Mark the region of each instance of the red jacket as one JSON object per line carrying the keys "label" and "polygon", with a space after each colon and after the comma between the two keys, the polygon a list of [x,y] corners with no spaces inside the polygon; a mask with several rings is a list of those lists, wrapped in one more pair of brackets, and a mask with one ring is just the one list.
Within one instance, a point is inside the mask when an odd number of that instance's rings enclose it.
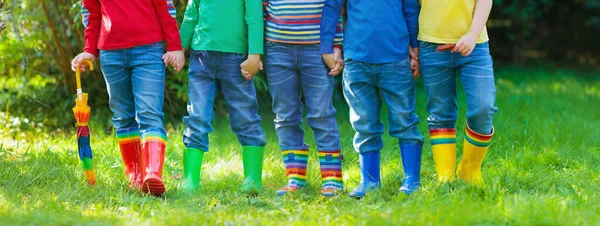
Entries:
{"label": "red jacket", "polygon": [[167,43],[167,51],[182,50],[181,42],[177,25],[174,13],[175,8],[171,0],[83,0],[82,9],[82,15],[85,26],[85,46],[84,51],[91,53],[97,56],[100,50],[111,50],[122,49],[164,41]]}

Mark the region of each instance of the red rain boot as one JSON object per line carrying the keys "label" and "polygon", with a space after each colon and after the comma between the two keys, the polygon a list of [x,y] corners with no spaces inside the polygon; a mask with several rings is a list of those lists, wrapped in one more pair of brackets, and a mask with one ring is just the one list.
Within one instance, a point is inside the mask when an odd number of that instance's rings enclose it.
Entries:
{"label": "red rain boot", "polygon": [[165,144],[161,142],[147,141],[142,144],[142,148],[141,152],[142,156],[141,167],[145,170],[143,175],[142,190],[145,193],[149,193],[154,196],[159,196],[163,194],[166,190],[165,186],[162,180],[162,172],[164,163],[165,149]]}
{"label": "red rain boot", "polygon": [[129,143],[119,144],[122,158],[124,165],[126,175],[130,183],[130,188],[134,189],[138,189],[141,187],[142,177],[142,173],[140,165],[140,149],[141,147],[139,139],[134,142]]}
{"label": "red rain boot", "polygon": [[141,188],[142,176],[141,160],[140,151],[141,147],[140,140],[140,135],[139,131],[137,127],[127,128],[119,129],[115,132],[117,137],[126,175],[130,183],[130,188],[135,189]]}

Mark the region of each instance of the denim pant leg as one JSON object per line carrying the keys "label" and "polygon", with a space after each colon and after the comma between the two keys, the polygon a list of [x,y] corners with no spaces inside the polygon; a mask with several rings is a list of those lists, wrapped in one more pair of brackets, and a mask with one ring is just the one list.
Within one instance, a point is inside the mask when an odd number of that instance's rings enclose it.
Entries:
{"label": "denim pant leg", "polygon": [[113,125],[116,130],[133,127],[138,129],[138,124],[136,120],[136,112],[132,87],[132,79],[130,71],[127,64],[127,58],[124,50],[105,51],[101,49],[100,54],[101,71],[102,70],[105,80],[109,97],[109,106],[114,115],[112,119]]}
{"label": "denim pant leg", "polygon": [[185,128],[183,136],[183,142],[186,147],[195,148],[205,151],[209,151],[209,133],[213,131],[212,122],[214,115],[214,110],[213,106],[218,89],[217,82],[214,70],[215,65],[209,65],[213,56],[212,52],[202,51],[192,51],[190,55],[190,62],[188,76],[188,91],[189,99],[187,107],[188,115],[183,118],[185,124]]}
{"label": "denim pant leg", "polygon": [[336,119],[336,110],[333,105],[334,77],[327,74],[329,70],[322,59],[319,45],[315,44],[312,45],[297,45],[298,49],[298,69],[300,73],[300,80],[307,108],[307,121],[309,125],[313,130],[317,145],[319,150],[324,151],[341,150],[340,135]]}
{"label": "denim pant leg", "polygon": [[162,110],[164,103],[165,68],[162,57],[164,51],[162,42],[148,45],[134,47],[127,50],[132,79],[132,85],[135,102],[136,114],[139,124],[141,134],[148,130],[158,130],[164,132],[163,119],[164,115]]}
{"label": "denim pant leg", "polygon": [[370,64],[364,63],[349,59],[345,64],[345,69],[343,73],[343,90],[345,98],[350,108],[350,121],[356,132],[353,144],[356,151],[362,153],[376,151],[380,151],[383,146],[382,135],[384,131],[384,126],[380,118],[380,112],[382,104],[379,96],[379,92],[375,81],[377,73]]}
{"label": "denim pant leg", "polygon": [[265,55],[266,57],[266,67],[265,67],[270,93],[272,97],[272,109],[276,116],[274,122],[281,150],[302,150],[306,149],[304,141],[304,132],[302,127],[303,105],[301,99],[302,94],[300,88],[298,73],[295,66],[294,45],[284,44],[271,42],[267,42]]}
{"label": "denim pant leg", "polygon": [[477,44],[473,52],[469,56],[465,57],[457,55],[457,65],[462,83],[466,94],[467,109],[467,123],[470,129],[481,134],[490,134],[492,130],[493,117],[497,110],[495,103],[496,92],[493,67],[493,61],[489,51],[489,46],[487,42],[481,44]]}
{"label": "denim pant leg", "polygon": [[381,72],[377,84],[381,91],[381,96],[386,103],[388,108],[389,132],[390,136],[398,138],[400,144],[423,144],[423,138],[418,129],[419,119],[416,113],[416,93],[415,84],[412,75],[409,58],[396,62],[383,64]]}
{"label": "denim pant leg", "polygon": [[258,113],[258,102],[256,96],[256,92],[254,84],[254,79],[250,80],[246,80],[241,74],[240,69],[240,64],[247,58],[247,54],[225,53],[219,53],[218,57],[213,61],[219,68],[217,75],[221,85],[221,89],[228,106],[228,110],[231,121],[231,127],[233,131],[237,136],[239,141],[242,146],[266,146],[266,138],[260,124],[261,119]]}
{"label": "denim pant leg", "polygon": [[439,45],[426,42],[420,42],[420,57],[421,73],[428,98],[426,109],[430,115],[427,120],[429,129],[446,128],[455,128],[455,124],[458,116],[458,110],[456,102],[457,95],[456,86],[456,71],[454,67],[450,51],[443,51],[437,52],[436,49]]}

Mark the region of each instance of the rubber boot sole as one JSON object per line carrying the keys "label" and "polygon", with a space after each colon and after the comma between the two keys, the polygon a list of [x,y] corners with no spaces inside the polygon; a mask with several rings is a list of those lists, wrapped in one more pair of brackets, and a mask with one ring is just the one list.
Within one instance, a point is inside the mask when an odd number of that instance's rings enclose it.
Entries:
{"label": "rubber boot sole", "polygon": [[142,185],[142,190],[144,193],[148,193],[152,195],[157,197],[160,196],[165,193],[166,189],[164,184],[162,180],[158,177],[154,176],[148,176],[144,181]]}

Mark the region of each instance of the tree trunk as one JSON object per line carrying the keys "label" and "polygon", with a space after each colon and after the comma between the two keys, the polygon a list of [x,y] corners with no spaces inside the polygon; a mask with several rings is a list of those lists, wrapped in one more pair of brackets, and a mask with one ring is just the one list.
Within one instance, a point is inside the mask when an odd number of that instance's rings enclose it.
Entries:
{"label": "tree trunk", "polygon": [[[66,33],[62,31],[62,38],[60,34],[59,27],[57,26],[53,17],[54,14],[49,9],[45,0],[39,0],[41,5],[49,27],[52,35],[56,50],[58,53],[59,57],[53,59],[56,65],[60,72],[64,75],[63,84],[66,84],[69,91],[71,92],[75,92],[76,88],[75,80],[70,68],[70,60],[69,56],[72,56],[72,53],[67,53],[67,52],[64,46],[65,44],[69,45],[68,39],[65,39]],[[57,4],[55,3],[49,3],[52,4]]]}

